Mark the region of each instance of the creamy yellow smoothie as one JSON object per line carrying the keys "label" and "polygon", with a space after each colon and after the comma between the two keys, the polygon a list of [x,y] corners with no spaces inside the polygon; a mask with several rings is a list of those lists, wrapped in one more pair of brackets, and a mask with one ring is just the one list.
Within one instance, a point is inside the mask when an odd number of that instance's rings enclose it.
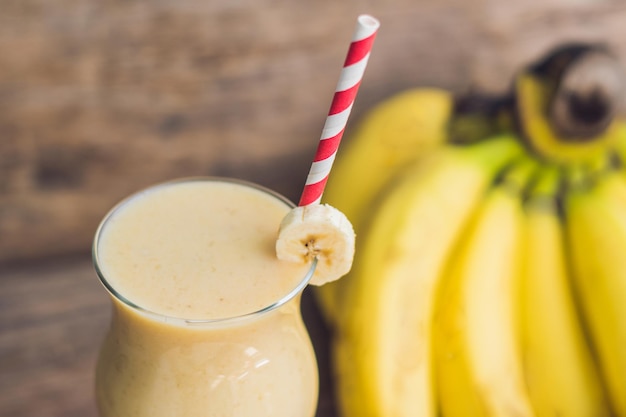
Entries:
{"label": "creamy yellow smoothie", "polygon": [[269,191],[250,184],[220,179],[203,178],[179,181],[158,185],[129,198],[113,209],[100,226],[94,242],[94,262],[101,280],[113,297],[113,319],[101,350],[96,373],[96,387],[98,406],[102,417],[230,417],[310,417],[314,415],[317,401],[317,368],[314,353],[300,314],[300,295],[312,271],[312,266],[278,261],[274,249],[279,223],[293,206],[287,200]]}

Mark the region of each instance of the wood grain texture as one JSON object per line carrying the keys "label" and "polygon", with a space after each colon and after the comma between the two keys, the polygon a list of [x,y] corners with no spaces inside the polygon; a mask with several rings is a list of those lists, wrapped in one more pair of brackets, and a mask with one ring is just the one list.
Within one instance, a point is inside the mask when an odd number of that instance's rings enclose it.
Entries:
{"label": "wood grain texture", "polygon": [[[108,295],[97,279],[89,258],[82,256],[27,265],[0,268],[0,282],[2,286],[0,293],[0,417],[97,417],[93,390],[95,365],[98,349],[108,327],[111,312]],[[320,395],[317,417],[335,417],[331,375],[329,369],[328,336],[311,294],[306,290],[302,303],[303,316],[312,338],[318,359],[320,374]]]}
{"label": "wood grain texture", "polygon": [[626,5],[618,0],[533,0],[513,3],[490,0],[389,0],[376,2],[363,0],[333,1],[241,0],[225,2],[198,0],[121,1],[59,0],[6,0],[0,3],[0,262],[87,251],[97,223],[111,206],[128,194],[150,184],[177,177],[199,175],[223,175],[252,180],[271,187],[296,201],[306,176],[358,13],[374,14],[382,24],[346,134],[369,106],[400,90],[420,85],[435,85],[458,91],[474,86],[493,91],[505,90],[516,68],[560,42],[575,39],[609,42],[621,58],[626,55],[625,30]]}

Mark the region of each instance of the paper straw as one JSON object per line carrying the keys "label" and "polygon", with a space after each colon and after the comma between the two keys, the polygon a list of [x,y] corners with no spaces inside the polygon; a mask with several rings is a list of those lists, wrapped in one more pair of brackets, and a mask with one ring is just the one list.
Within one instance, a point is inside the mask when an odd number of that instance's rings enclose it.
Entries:
{"label": "paper straw", "polygon": [[312,164],[300,199],[299,206],[304,206],[320,203],[324,189],[342,137],[369,58],[371,49],[380,24],[378,20],[368,15],[360,15],[357,20],[357,24],[353,35],[328,114]]}

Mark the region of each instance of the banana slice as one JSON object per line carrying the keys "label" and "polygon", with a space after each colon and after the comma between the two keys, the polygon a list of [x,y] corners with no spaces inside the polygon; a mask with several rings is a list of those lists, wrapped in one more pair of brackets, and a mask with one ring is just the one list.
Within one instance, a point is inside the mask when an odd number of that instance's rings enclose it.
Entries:
{"label": "banana slice", "polygon": [[284,218],[280,224],[276,248],[277,257],[281,260],[295,262],[309,262],[317,257],[317,266],[310,283],[318,286],[338,279],[350,271],[353,260],[355,248],[355,234],[352,224],[342,212],[327,204],[313,204],[292,209]]}

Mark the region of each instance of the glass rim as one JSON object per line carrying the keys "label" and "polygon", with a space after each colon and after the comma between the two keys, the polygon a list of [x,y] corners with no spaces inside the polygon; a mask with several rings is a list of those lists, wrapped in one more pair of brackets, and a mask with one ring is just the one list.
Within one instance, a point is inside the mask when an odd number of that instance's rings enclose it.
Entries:
{"label": "glass rim", "polygon": [[245,180],[226,177],[212,176],[195,176],[171,180],[146,187],[127,196],[111,208],[105,215],[97,227],[92,244],[92,263],[100,282],[113,297],[129,308],[149,317],[163,322],[188,326],[205,326],[232,325],[260,317],[286,304],[302,292],[309,283],[315,271],[317,263],[317,257],[313,259],[306,273],[293,288],[277,300],[259,309],[238,315],[215,318],[202,319],[173,316],[148,309],[131,300],[119,292],[107,279],[101,267],[101,262],[98,248],[101,235],[107,224],[117,212],[129,203],[144,194],[162,188],[178,184],[197,182],[213,182],[234,184],[257,190],[281,202],[291,209],[297,207],[294,203],[283,195],[264,186]]}

